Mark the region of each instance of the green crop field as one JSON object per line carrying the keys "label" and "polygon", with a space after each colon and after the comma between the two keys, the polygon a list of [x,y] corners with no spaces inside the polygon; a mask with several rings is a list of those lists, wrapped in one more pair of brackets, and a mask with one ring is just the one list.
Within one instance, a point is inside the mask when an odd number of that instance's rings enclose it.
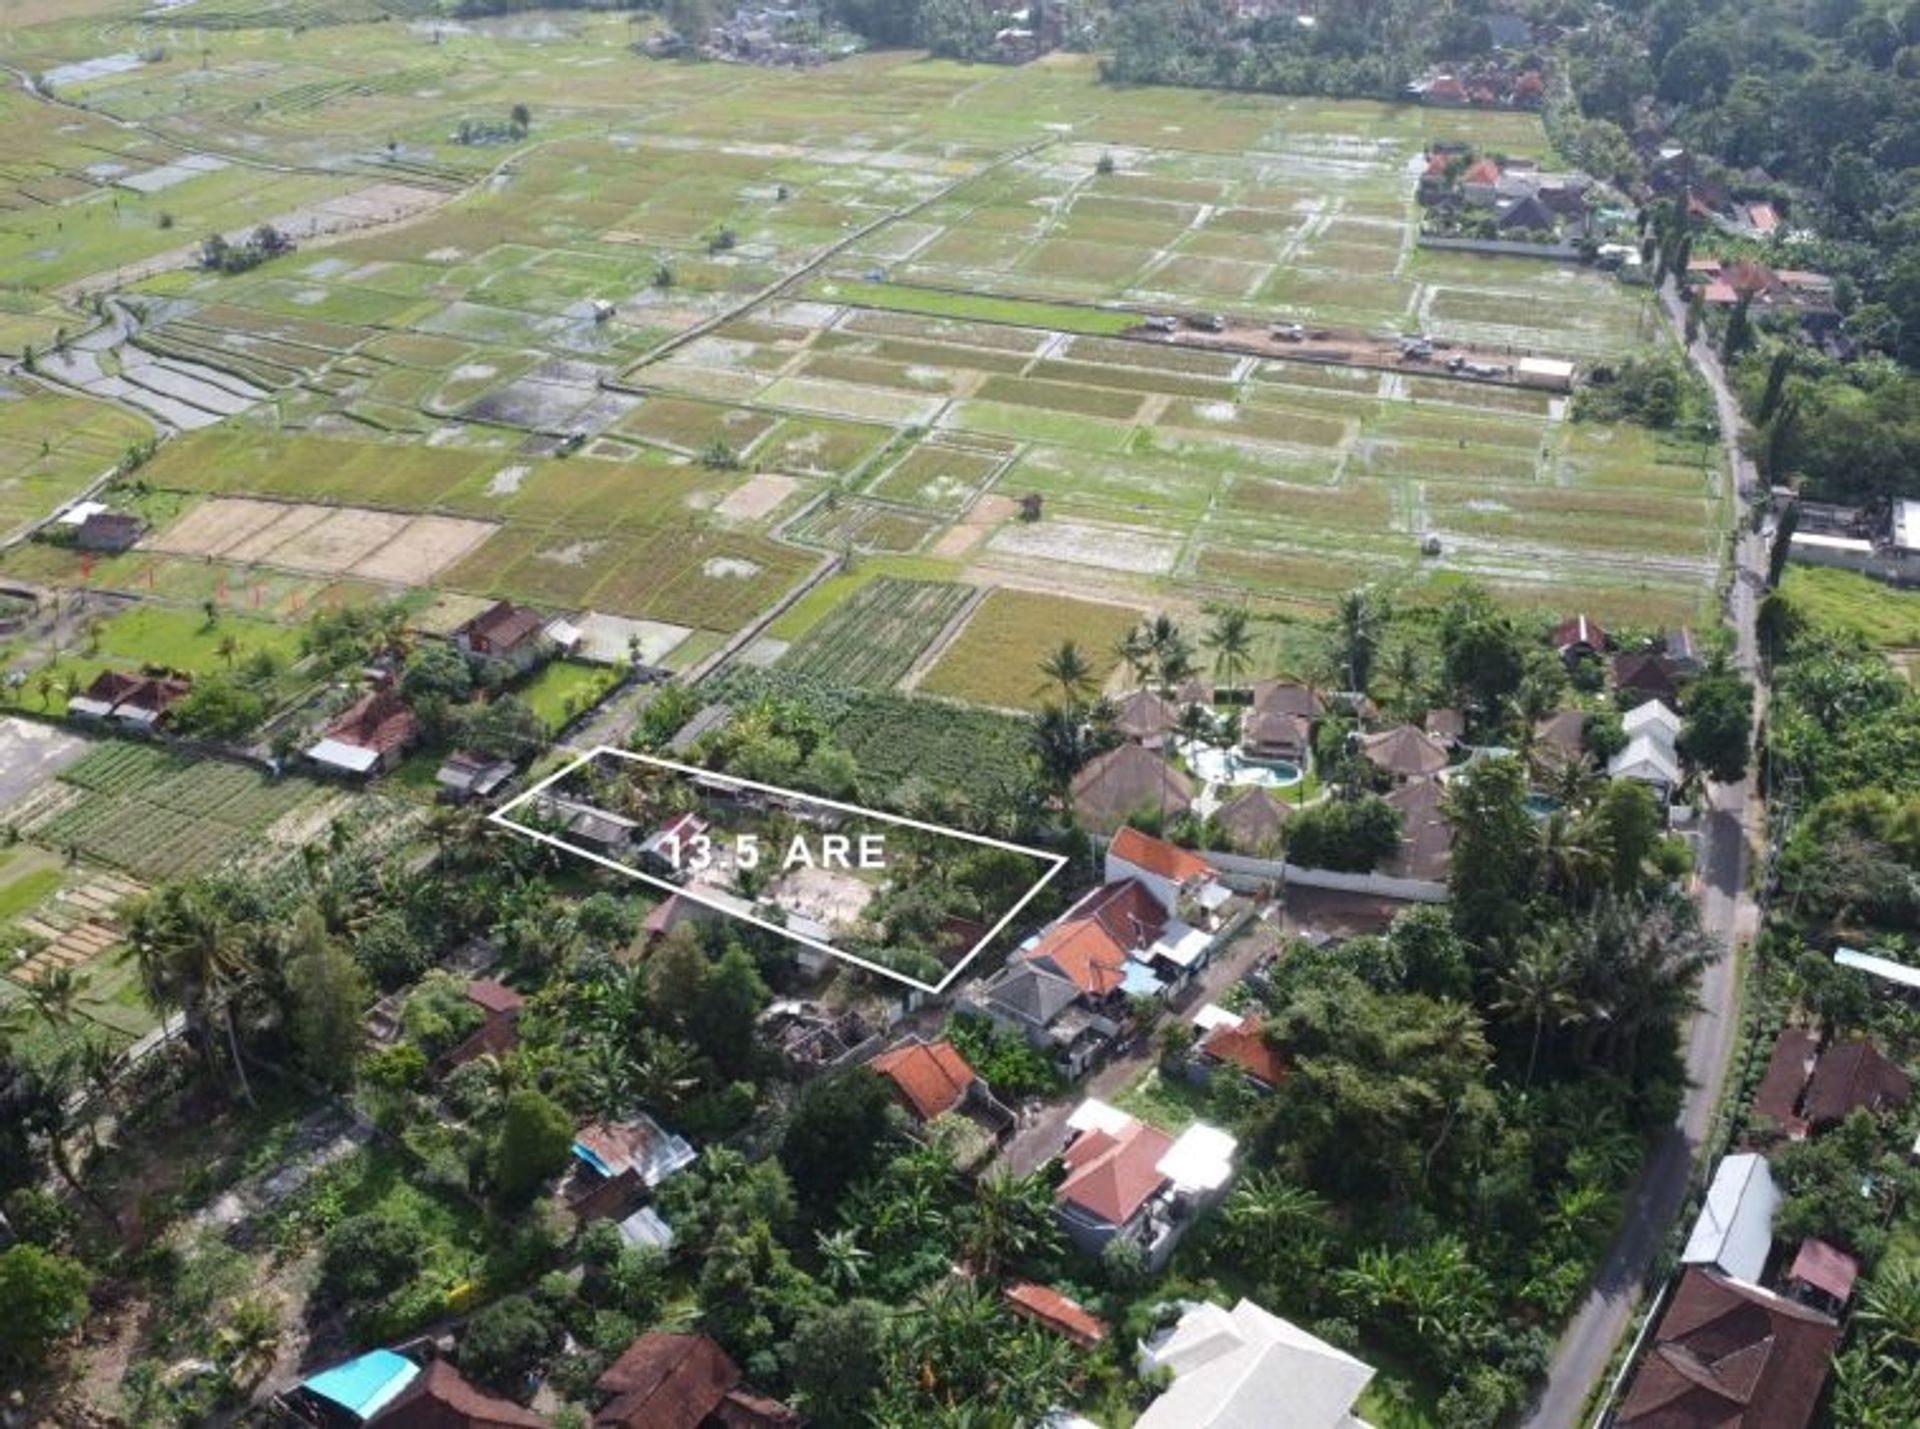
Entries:
{"label": "green crop field", "polygon": [[208,871],[232,857],[257,850],[262,836],[281,819],[317,796],[314,787],[294,779],[273,781],[258,772],[235,765],[177,755],[145,745],[116,742],[99,746],[63,771],[60,779],[80,791],[77,800],[33,822],[24,832],[45,847],[74,849],[90,858],[147,879],[159,880]]}
{"label": "green crop field", "polygon": [[780,663],[783,669],[857,685],[886,689],[896,683],[966,605],[975,591],[966,585],[881,578],[861,589],[788,651]]}

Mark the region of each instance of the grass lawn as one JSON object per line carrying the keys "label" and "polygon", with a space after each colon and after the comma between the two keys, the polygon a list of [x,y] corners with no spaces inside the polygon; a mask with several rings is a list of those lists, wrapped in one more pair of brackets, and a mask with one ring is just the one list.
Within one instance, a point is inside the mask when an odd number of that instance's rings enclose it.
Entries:
{"label": "grass lawn", "polygon": [[1181,1079],[1168,1079],[1154,1066],[1143,1077],[1114,1097],[1114,1104],[1143,1121],[1171,1134],[1177,1135],[1205,1116],[1208,1109],[1205,1089]]}
{"label": "grass lawn", "polygon": [[[262,650],[271,652],[284,666],[299,656],[299,634],[295,628],[223,613],[210,625],[203,612],[142,604],[109,619],[99,630],[99,653],[113,663],[164,666],[198,676],[219,673]],[[228,636],[235,642],[231,662],[220,653]]]}
{"label": "grass lawn", "polygon": [[58,888],[63,879],[62,862],[51,853],[28,846],[15,846],[0,851],[0,925],[31,910]]}
{"label": "grass lawn", "polygon": [[1881,648],[1920,648],[1920,591],[1901,590],[1855,572],[1836,569],[1789,565],[1782,588],[1793,605],[1818,624],[1842,631],[1856,633]]}
{"label": "grass lawn", "polygon": [[556,733],[578,715],[599,702],[619,682],[619,672],[613,668],[589,665],[563,660],[553,660],[512,692],[531,708],[551,733]]}

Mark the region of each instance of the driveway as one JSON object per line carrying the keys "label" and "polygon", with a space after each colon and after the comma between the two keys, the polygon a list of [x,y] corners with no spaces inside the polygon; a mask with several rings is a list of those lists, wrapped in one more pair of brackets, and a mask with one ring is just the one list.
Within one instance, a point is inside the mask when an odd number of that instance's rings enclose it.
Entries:
{"label": "driveway", "polygon": [[[1636,1301],[1658,1251],[1680,1212],[1722,1094],[1738,1031],[1739,979],[1734,948],[1756,930],[1759,912],[1746,890],[1748,858],[1764,809],[1755,774],[1739,785],[1710,785],[1701,852],[1698,894],[1703,924],[1718,946],[1718,955],[1702,977],[1699,1008],[1685,1030],[1686,1093],[1674,1124],[1660,1137],[1628,1200],[1622,1225],[1604,1259],[1588,1295],[1561,1338],[1528,1429],[1568,1429],[1575,1425],[1631,1322]],[[1768,694],[1759,665],[1754,619],[1767,568],[1767,538],[1747,531],[1746,502],[1758,487],[1757,471],[1738,446],[1746,425],[1715,353],[1704,339],[1695,342],[1688,355],[1713,394],[1739,500],[1734,578],[1725,618],[1736,635],[1736,663],[1756,687],[1755,728],[1764,717]],[[1677,330],[1685,318],[1670,286],[1660,296]]]}

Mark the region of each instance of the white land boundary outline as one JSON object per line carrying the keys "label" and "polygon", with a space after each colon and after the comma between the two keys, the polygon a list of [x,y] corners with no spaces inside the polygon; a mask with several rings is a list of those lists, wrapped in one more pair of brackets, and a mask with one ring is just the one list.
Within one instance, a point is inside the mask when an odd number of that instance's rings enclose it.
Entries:
{"label": "white land boundary outline", "polygon": [[[954,982],[988,942],[998,935],[1068,862],[1066,856],[1037,850],[1026,846],[779,786],[757,782],[669,760],[600,744],[489,813],[488,821],[651,885],[801,943],[869,971],[883,974],[916,990],[938,995]],[[702,894],[511,819],[512,812],[542,795],[547,789],[605,754],[634,762],[745,789],[756,790],[983,846],[1026,855],[1047,865],[1046,871],[958,961],[936,985],[927,983]]]}

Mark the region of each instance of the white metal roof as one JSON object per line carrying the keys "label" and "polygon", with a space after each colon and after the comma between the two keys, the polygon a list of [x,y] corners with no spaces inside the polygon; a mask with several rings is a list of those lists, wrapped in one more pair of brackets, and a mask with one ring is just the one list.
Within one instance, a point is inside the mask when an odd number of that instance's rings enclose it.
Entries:
{"label": "white metal roof", "polygon": [[1363,1429],[1351,1408],[1374,1374],[1370,1366],[1243,1298],[1230,1312],[1214,1304],[1191,1304],[1173,1330],[1141,1349],[1142,1369],[1171,1369],[1175,1382],[1136,1420],[1136,1429]]}
{"label": "white metal roof", "polygon": [[1223,1130],[1197,1122],[1183,1131],[1156,1165],[1156,1170],[1174,1183],[1177,1189],[1193,1192],[1205,1192],[1219,1189],[1231,1179],[1233,1173],[1232,1156],[1237,1147],[1236,1139]]}
{"label": "white metal roof", "polygon": [[356,773],[365,773],[377,763],[379,756],[377,751],[330,738],[324,738],[305,751],[307,757],[318,763]]}
{"label": "white metal roof", "polygon": [[1834,962],[1838,965],[1861,971],[1910,988],[1920,989],[1920,969],[1887,958],[1844,947],[1834,953]]}
{"label": "white metal roof", "polygon": [[106,513],[111,509],[106,503],[93,500],[77,502],[56,517],[57,524],[76,527],[81,526],[91,515]]}
{"label": "white metal roof", "polygon": [[1164,957],[1183,969],[1193,967],[1206,953],[1212,942],[1211,936],[1177,920],[1170,920],[1150,951],[1155,955]]}
{"label": "white metal roof", "polygon": [[1920,500],[1903,499],[1893,502],[1892,543],[1896,548],[1905,551],[1920,551]]}
{"label": "white metal roof", "polygon": [[1075,1132],[1098,1130],[1117,1136],[1134,1122],[1130,1115],[1098,1099],[1088,1097],[1070,1114],[1067,1123],[1068,1129]]}
{"label": "white metal roof", "polygon": [[1872,553],[1873,542],[1866,539],[1834,536],[1821,534],[1794,532],[1790,540],[1790,548],[1795,546],[1861,553]]}
{"label": "white metal roof", "polygon": [[1773,1218],[1781,1198],[1765,1158],[1755,1152],[1726,1156],[1720,1162],[1701,1211],[1680,1258],[1682,1264],[1713,1267],[1737,1279],[1758,1285],[1771,1250]]}
{"label": "white metal roof", "polygon": [[1241,1016],[1213,1003],[1209,1002],[1203,1005],[1196,1013],[1192,1020],[1194,1025],[1205,1032],[1221,1026],[1238,1026],[1242,1020]]}
{"label": "white metal roof", "polygon": [[1658,699],[1647,701],[1627,712],[1622,718],[1622,728],[1630,736],[1643,732],[1664,731],[1666,743],[1670,745],[1677,739],[1682,723],[1678,714]]}
{"label": "white metal roof", "polygon": [[1575,369],[1574,363],[1570,361],[1537,357],[1522,357],[1517,365],[1519,373],[1560,377],[1571,377]]}
{"label": "white metal roof", "polygon": [[1632,778],[1671,785],[1679,783],[1680,772],[1672,754],[1655,738],[1643,733],[1633,737],[1627,746],[1609,761],[1608,772],[1610,778]]}

